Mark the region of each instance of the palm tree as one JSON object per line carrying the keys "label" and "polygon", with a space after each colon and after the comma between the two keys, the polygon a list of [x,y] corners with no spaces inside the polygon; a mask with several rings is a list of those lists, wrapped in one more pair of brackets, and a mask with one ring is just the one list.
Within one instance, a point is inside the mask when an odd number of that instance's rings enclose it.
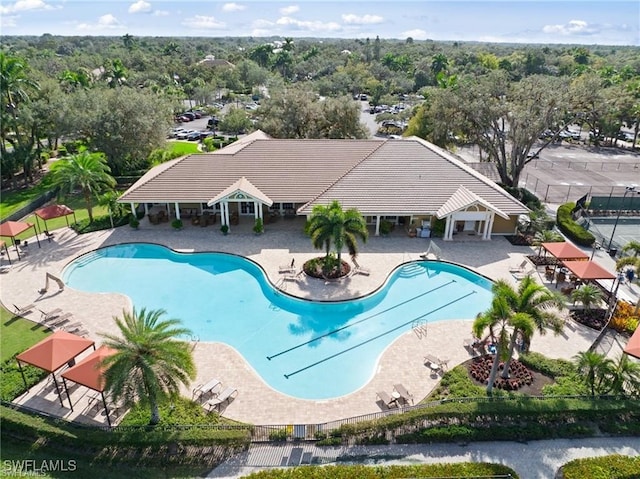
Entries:
{"label": "palm tree", "polygon": [[53,175],[53,182],[56,186],[60,187],[62,191],[73,192],[76,188],[80,188],[85,200],[89,217],[89,221],[93,223],[92,204],[92,198],[101,192],[107,189],[111,189],[116,185],[116,181],[110,174],[111,171],[103,154],[97,153],[91,154],[84,150],[83,152],[58,161],[53,164],[51,168]]}
{"label": "palm tree", "polygon": [[538,256],[542,255],[541,254],[542,248],[542,243],[557,242],[562,242],[563,238],[560,234],[552,230],[540,230],[535,233],[532,243],[533,245],[538,247]]}
{"label": "palm tree", "polygon": [[[493,387],[497,374],[500,361],[506,359],[511,345],[515,344],[517,335],[520,333],[526,336],[532,334],[535,327],[531,318],[525,313],[513,313],[506,297],[495,294],[491,306],[486,312],[478,314],[472,326],[473,332],[476,337],[483,337],[487,329],[492,339],[495,335],[496,328],[498,331],[498,335],[495,342],[496,350],[495,356],[487,383],[487,394],[492,394]],[[508,370],[508,363],[505,363],[504,368]]]}
{"label": "palm tree", "polygon": [[584,380],[590,390],[592,397],[597,393],[602,394],[606,392],[605,388],[612,375],[614,369],[614,365],[612,360],[606,358],[604,355],[589,351],[578,353],[574,358],[574,362],[579,373],[583,375]]}
{"label": "palm tree", "polygon": [[610,386],[610,392],[613,394],[617,394],[624,395],[630,393],[636,395],[640,393],[640,364],[637,363],[630,360],[628,354],[622,354],[614,365],[613,377]]}
{"label": "palm tree", "polygon": [[325,247],[328,259],[333,242],[337,255],[338,265],[341,264],[342,249],[346,246],[350,256],[356,258],[358,251],[357,240],[361,239],[364,243],[368,238],[368,233],[365,221],[361,214],[355,209],[344,210],[338,201],[334,200],[329,206],[319,205],[314,206],[307,227],[307,231],[311,238],[313,246],[317,249]]}
{"label": "palm tree", "polygon": [[120,217],[122,216],[126,208],[124,204],[120,203],[117,201],[121,194],[120,194],[114,190],[108,191],[98,198],[98,203],[100,206],[104,206],[108,208],[110,218],[111,228],[114,228],[113,216]]}
{"label": "palm tree", "polygon": [[634,257],[638,257],[640,254],[640,241],[637,241],[633,240],[624,245],[622,249],[623,252],[632,251]]}
{"label": "palm tree", "polygon": [[[494,294],[505,298],[513,313],[523,313],[529,316],[540,334],[545,334],[547,329],[551,329],[554,333],[559,334],[564,326],[564,322],[554,309],[564,310],[564,301],[561,295],[552,292],[542,285],[538,284],[532,277],[527,276],[520,282],[517,290],[503,280],[499,280],[494,283],[493,290]],[[509,365],[513,355],[515,339],[510,346],[502,377],[508,377]],[[531,336],[524,335],[523,339],[527,341]]]}
{"label": "palm tree", "polygon": [[104,335],[106,345],[115,350],[115,354],[105,359],[105,380],[106,388],[116,401],[123,399],[126,404],[132,404],[138,398],[148,403],[151,413],[150,424],[154,425],[160,422],[159,400],[179,394],[179,383],[187,385],[195,376],[195,367],[189,343],[176,339],[180,336],[189,335],[191,331],[180,326],[180,320],[174,319],[162,320],[161,316],[165,314],[164,310],[147,310],[143,308],[138,312],[134,309],[131,314],[124,310],[122,318],[114,318],[122,336]]}
{"label": "palm tree", "polygon": [[574,302],[580,302],[584,307],[585,311],[589,311],[592,305],[599,303],[602,299],[603,296],[601,290],[593,284],[585,284],[574,290],[571,294],[571,298]]}

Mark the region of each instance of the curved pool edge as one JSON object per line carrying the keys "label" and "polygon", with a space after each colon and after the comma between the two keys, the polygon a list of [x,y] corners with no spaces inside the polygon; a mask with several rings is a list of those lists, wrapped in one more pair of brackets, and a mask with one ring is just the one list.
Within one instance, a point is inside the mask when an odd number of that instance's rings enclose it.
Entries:
{"label": "curved pool edge", "polygon": [[[280,275],[272,277],[260,261],[240,254],[216,250],[194,250],[186,251],[172,248],[162,243],[143,241],[130,241],[104,245],[73,257],[67,261],[61,270],[60,276],[64,280],[67,270],[72,263],[97,251],[115,246],[143,244],[161,247],[179,255],[200,254],[219,254],[239,258],[249,262],[259,269],[274,294],[280,294],[303,301],[310,301],[324,303],[337,303],[354,300],[365,299],[371,297],[384,288],[396,272],[405,266],[411,264],[447,264],[460,268],[483,278],[491,283],[496,282],[492,278],[478,271],[463,264],[445,260],[439,260],[419,259],[400,262],[388,272],[382,281],[367,291],[359,294],[339,299],[324,299],[320,297],[304,296],[300,294],[296,294],[276,286],[284,276]],[[357,275],[352,273],[334,282],[330,283],[332,287],[338,286]],[[328,285],[326,281],[305,275],[305,277],[319,285]],[[131,305],[131,299],[127,297]]]}

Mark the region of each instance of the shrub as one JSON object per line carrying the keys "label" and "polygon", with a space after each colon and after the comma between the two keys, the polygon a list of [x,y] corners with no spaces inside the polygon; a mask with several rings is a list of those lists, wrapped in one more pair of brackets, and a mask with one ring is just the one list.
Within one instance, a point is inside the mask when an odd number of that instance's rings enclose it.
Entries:
{"label": "shrub", "polygon": [[588,231],[583,228],[583,227],[573,220],[572,212],[575,207],[575,203],[567,203],[560,206],[557,211],[557,224],[562,233],[578,245],[585,246],[591,246],[595,241],[595,237]]}
{"label": "shrub", "polygon": [[640,457],[631,457],[619,455],[611,455],[593,458],[576,459],[567,463],[561,467],[561,476],[565,479],[581,479],[585,478],[602,479],[630,479],[640,477]]}
{"label": "shrub", "polygon": [[229,226],[227,224],[223,224],[220,228],[221,232],[225,235],[227,234],[229,230]]}
{"label": "shrub", "polygon": [[[81,220],[71,226],[78,234],[82,234],[97,231],[109,229],[111,228],[111,218],[107,215],[94,217],[94,221],[91,224],[88,219]],[[122,216],[113,218],[114,227],[122,226],[128,224],[130,220],[128,215],[124,215]]]}
{"label": "shrub", "polygon": [[609,326],[617,331],[632,334],[638,328],[640,321],[640,317],[636,312],[636,307],[633,305],[624,301],[618,301],[615,311]]}
{"label": "shrub", "polygon": [[131,228],[137,229],[139,226],[140,222],[137,217],[133,216],[132,215],[129,221],[129,225],[131,226]]}
{"label": "shrub", "polygon": [[264,232],[264,228],[263,221],[261,218],[256,218],[253,228],[254,233],[259,234],[263,233]]}
{"label": "shrub", "polygon": [[269,440],[271,441],[282,442],[287,440],[288,434],[287,430],[284,428],[273,431],[269,433]]}
{"label": "shrub", "polygon": [[386,220],[382,220],[380,223],[379,230],[380,234],[385,235],[386,235],[390,234],[393,229],[394,225],[390,221]]}
{"label": "shrub", "polygon": [[[162,401],[159,405],[160,416],[161,418],[160,426],[179,425],[189,424],[190,425],[213,425],[220,424],[220,416],[216,413],[207,413],[201,405],[191,400],[181,396],[168,400]],[[122,426],[148,426],[150,414],[148,405],[138,403],[127,413],[120,424]]]}
{"label": "shrub", "polygon": [[576,372],[575,366],[570,361],[559,359],[550,359],[540,353],[532,352],[528,352],[523,354],[519,357],[519,361],[527,367],[555,379],[564,376],[573,376]]}
{"label": "shrub", "polygon": [[502,184],[499,185],[512,196],[520,201],[531,210],[539,210],[542,208],[542,204],[540,200],[531,192],[525,188],[507,186]]}
{"label": "shrub", "polygon": [[446,224],[446,219],[442,218],[443,219],[437,219],[433,222],[432,231],[432,236],[435,237],[443,237],[444,235]]}
{"label": "shrub", "polygon": [[0,383],[0,399],[4,401],[11,401],[23,393],[29,388],[41,381],[47,374],[45,370],[28,365],[23,365],[22,370],[27,383],[26,387],[16,360],[15,356],[4,362],[0,367],[0,376],[2,380]]}
{"label": "shrub", "polygon": [[183,223],[181,219],[174,219],[171,224],[174,229],[178,230],[183,228]]}

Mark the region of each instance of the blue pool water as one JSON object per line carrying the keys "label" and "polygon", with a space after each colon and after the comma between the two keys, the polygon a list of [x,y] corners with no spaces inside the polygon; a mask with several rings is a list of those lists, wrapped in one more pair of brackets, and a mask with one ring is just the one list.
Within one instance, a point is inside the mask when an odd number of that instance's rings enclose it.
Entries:
{"label": "blue pool water", "polygon": [[467,319],[488,308],[491,302],[490,281],[466,269],[446,263],[424,261],[408,263],[395,270],[381,289],[366,298],[337,302],[313,302],[293,298],[274,290],[260,267],[246,258],[220,253],[179,253],[158,245],[144,244],[124,244],[94,251],[75,260],[64,270],[63,279],[69,287],[88,292],[115,292],[128,295],[137,309],[163,309],[167,311],[165,318],[178,318],[202,341],[223,342],[238,350],[264,380],[273,388],[291,396],[309,399],[325,399],[348,394],[363,386],[373,375],[380,355],[393,341],[416,325],[451,319]]}

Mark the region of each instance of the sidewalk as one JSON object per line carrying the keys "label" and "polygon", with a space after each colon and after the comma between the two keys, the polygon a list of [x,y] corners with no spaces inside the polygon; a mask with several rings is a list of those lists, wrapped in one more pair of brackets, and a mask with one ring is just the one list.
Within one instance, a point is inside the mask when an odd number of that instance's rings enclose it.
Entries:
{"label": "sidewalk", "polygon": [[559,467],[574,459],[617,454],[632,456],[640,456],[640,438],[600,438],[564,439],[536,441],[527,443],[509,442],[482,442],[465,445],[455,444],[394,445],[388,446],[317,447],[312,444],[259,445],[250,447],[249,451],[242,453],[214,469],[206,478],[228,479],[237,478],[262,470],[306,463],[325,465],[336,462],[339,457],[341,464],[362,463],[364,457],[367,464],[376,465],[427,464],[467,462],[486,462],[503,464],[514,469],[521,479],[553,479]]}

